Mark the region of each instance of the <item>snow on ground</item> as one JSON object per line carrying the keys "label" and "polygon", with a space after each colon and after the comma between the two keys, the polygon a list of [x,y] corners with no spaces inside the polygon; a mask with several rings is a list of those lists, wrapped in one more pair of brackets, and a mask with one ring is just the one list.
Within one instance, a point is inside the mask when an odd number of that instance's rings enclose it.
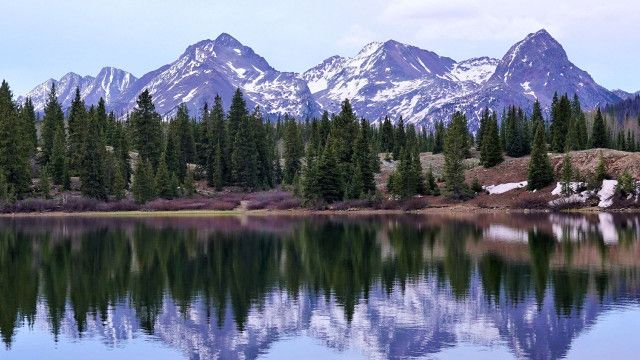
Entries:
{"label": "snow on ground", "polygon": [[616,180],[603,180],[603,183],[601,189],[597,194],[600,199],[598,206],[602,208],[610,207],[613,203],[613,198],[618,181]]}
{"label": "snow on ground", "polygon": [[[569,185],[573,193],[577,192],[578,189],[586,185],[585,184],[584,182],[570,182]],[[556,188],[555,187],[551,194],[557,196],[562,195],[562,182],[558,182]]]}
{"label": "snow on ground", "polygon": [[509,183],[494,185],[485,186],[483,187],[490,195],[497,194],[501,194],[512,190],[526,187],[528,184],[527,180],[522,182],[514,183]]}
{"label": "snow on ground", "polygon": [[[550,201],[548,204],[552,207],[554,207],[579,203],[585,203],[588,199],[594,195],[593,191],[588,190],[580,193],[569,195],[571,196],[563,197]],[[553,195],[558,195],[557,193]]]}

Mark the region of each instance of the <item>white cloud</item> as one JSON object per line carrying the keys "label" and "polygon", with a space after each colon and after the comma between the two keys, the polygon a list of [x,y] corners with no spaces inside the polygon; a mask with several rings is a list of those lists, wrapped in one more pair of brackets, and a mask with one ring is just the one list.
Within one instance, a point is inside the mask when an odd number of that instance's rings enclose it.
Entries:
{"label": "white cloud", "polygon": [[[616,0],[605,2],[598,0],[564,1],[552,0],[543,0],[528,2],[508,0],[478,1],[456,0],[389,0],[381,11],[378,21],[382,24],[403,24],[403,28],[413,30],[416,38],[427,39],[447,38],[476,40],[505,39],[513,40],[521,38],[528,33],[544,27],[558,37],[578,37],[587,32],[592,33],[597,32],[610,35],[615,28],[628,28],[637,25],[635,6],[626,1]],[[604,26],[605,19],[615,19],[615,24],[608,23]]]}

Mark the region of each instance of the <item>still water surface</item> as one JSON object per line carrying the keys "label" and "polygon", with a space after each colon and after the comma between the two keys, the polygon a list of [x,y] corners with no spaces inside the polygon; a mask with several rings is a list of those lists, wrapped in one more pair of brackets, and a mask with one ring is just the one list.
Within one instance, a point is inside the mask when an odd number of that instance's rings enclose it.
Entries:
{"label": "still water surface", "polygon": [[635,215],[507,215],[481,214],[464,216],[411,215],[393,216],[162,218],[123,219],[103,218],[42,218],[0,219],[0,359],[307,359],[417,358],[422,359],[634,359],[640,352],[640,343],[635,340],[640,332],[640,217]]}

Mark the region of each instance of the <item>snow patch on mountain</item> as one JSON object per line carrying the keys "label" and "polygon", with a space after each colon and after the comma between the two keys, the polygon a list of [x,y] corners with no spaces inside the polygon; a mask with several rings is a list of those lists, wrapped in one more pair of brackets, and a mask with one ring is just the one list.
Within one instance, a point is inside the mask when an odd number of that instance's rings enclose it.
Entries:
{"label": "snow patch on mountain", "polygon": [[487,57],[482,57],[480,58],[474,58],[459,62],[455,64],[451,72],[452,77],[460,81],[471,81],[478,84],[483,84],[492,76],[501,60]]}

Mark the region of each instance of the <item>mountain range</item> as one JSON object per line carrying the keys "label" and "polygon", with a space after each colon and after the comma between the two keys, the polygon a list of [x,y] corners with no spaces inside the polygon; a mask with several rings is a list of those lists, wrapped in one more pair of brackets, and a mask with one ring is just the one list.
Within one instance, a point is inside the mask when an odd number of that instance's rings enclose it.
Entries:
{"label": "mountain range", "polygon": [[18,99],[32,98],[37,112],[43,111],[51,85],[56,84],[58,99],[64,108],[69,108],[76,86],[87,104],[94,104],[103,96],[109,109],[123,115],[133,109],[138,95],[145,89],[150,89],[158,112],[165,116],[172,115],[179,104],[186,103],[192,115],[198,114],[205,101],[211,103],[218,93],[227,107],[236,88],[242,89],[249,107],[258,106],[271,118],[286,114],[302,118],[317,116],[323,111],[338,112],[342,101],[348,97],[359,116],[375,122],[388,115],[396,121],[401,115],[406,122],[429,127],[437,120],[447,121],[455,110],[466,112],[472,128],[476,128],[479,114],[485,106],[498,110],[513,104],[529,110],[536,98],[547,112],[555,92],[577,94],[586,110],[618,101],[634,95],[620,90],[611,91],[596,83],[589,74],[572,63],[561,45],[544,29],[526,37],[511,47],[501,59],[482,57],[458,62],[430,51],[392,40],[367,44],[355,57],[333,56],[303,73],[277,71],[262,57],[230,35],[223,33],[214,40],[204,40],[190,46],[173,62],[145,74],[139,78],[123,70],[105,66],[95,77],[68,73],[59,80],[49,79]]}

